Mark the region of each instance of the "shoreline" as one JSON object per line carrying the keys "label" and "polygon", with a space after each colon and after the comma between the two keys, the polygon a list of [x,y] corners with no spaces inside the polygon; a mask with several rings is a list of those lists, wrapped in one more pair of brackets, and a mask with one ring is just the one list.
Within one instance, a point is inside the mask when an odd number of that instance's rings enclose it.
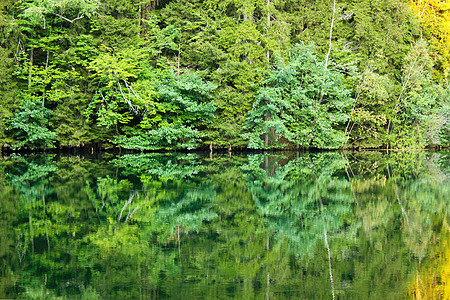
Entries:
{"label": "shoreline", "polygon": [[353,152],[368,151],[396,151],[437,151],[450,149],[450,146],[428,146],[424,148],[374,148],[370,147],[366,148],[358,147],[353,147],[333,149],[311,148],[292,148],[288,147],[282,148],[255,149],[244,147],[229,148],[221,147],[214,148],[205,147],[201,147],[193,149],[163,149],[165,148],[149,150],[127,149],[116,147],[107,148],[97,147],[66,147],[46,149],[13,149],[10,147],[1,147],[0,152],[2,155],[15,154],[36,154],[40,153],[57,154],[91,154],[98,153],[127,154],[152,153],[266,153],[289,152],[330,152],[349,151]]}

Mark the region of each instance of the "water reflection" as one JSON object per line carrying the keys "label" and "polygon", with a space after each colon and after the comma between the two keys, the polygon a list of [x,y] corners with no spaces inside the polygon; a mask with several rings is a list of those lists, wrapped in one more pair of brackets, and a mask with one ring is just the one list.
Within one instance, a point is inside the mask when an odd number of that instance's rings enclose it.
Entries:
{"label": "water reflection", "polygon": [[[104,299],[128,298],[241,299],[367,299],[419,297],[433,293],[444,294],[449,275],[448,268],[437,267],[433,262],[439,259],[439,266],[448,266],[449,180],[448,152],[376,152],[334,153],[285,153],[273,155],[253,154],[230,157],[226,155],[204,156],[200,154],[144,154],[115,157],[107,154],[99,158],[46,155],[23,156],[15,155],[0,161],[0,254],[2,266],[0,273],[0,298],[63,299],[67,298]],[[434,286],[433,292],[423,287]]]}

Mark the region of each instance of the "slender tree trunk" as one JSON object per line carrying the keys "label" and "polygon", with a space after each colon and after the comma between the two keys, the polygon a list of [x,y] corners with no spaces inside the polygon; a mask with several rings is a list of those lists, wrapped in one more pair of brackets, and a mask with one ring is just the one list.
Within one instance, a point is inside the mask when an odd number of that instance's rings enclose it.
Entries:
{"label": "slender tree trunk", "polygon": [[213,144],[211,141],[209,146],[210,148],[210,160],[213,160]]}
{"label": "slender tree trunk", "polygon": [[42,107],[46,106],[45,105],[45,96],[46,88],[45,90],[46,84],[46,82],[48,78],[47,73],[49,61],[49,50],[47,50],[46,57],[45,72],[45,76],[43,88],[42,101]]}
{"label": "slender tree trunk", "polygon": [[[266,282],[266,295],[265,299],[268,300],[270,299],[270,274],[268,266],[266,266],[267,279]],[[266,252],[269,252],[270,250],[270,232],[267,233],[266,248]]]}
{"label": "slender tree trunk", "polygon": [[[264,136],[265,145],[264,146],[266,149],[269,145],[269,129],[267,129],[267,132],[263,134]],[[269,119],[269,117],[267,113],[266,114],[264,117],[264,121],[267,122]],[[268,104],[267,102],[266,105]]]}
{"label": "slender tree trunk", "polygon": [[[334,0],[333,3],[333,9],[331,22],[329,40],[329,46],[327,54],[325,58],[324,71],[326,72],[328,68],[329,57],[330,57],[332,46],[332,40],[334,23],[335,19],[336,9],[336,0]],[[321,89],[319,103],[322,102],[324,95],[323,87],[325,79],[324,77]]]}
{"label": "slender tree trunk", "polygon": [[[362,92],[362,88],[361,88],[358,93],[353,103],[349,119],[346,126],[345,130],[344,135],[348,136],[349,139],[354,127],[355,123],[352,121],[356,106],[359,98]],[[366,81],[366,76],[364,75],[362,86],[364,86],[364,85]],[[340,148],[343,148],[345,144],[346,144],[348,140],[341,144]]]}
{"label": "slender tree trunk", "polygon": [[332,299],[334,300],[335,299],[335,295],[334,282],[332,271],[331,256],[331,250],[328,242],[327,231],[325,221],[323,214],[323,203],[321,198],[318,194],[318,190],[316,187],[316,192],[319,198],[320,206],[321,204],[322,218],[324,235],[324,239],[325,245],[327,249],[328,256],[329,274],[331,286]]}
{"label": "slender tree trunk", "polygon": [[31,249],[33,255],[34,253],[34,234],[32,220],[31,212],[31,208],[29,208],[29,230],[31,245]]}
{"label": "slender tree trunk", "polygon": [[139,26],[138,37],[140,37],[143,33],[143,11],[142,4],[140,4],[139,7]]}
{"label": "slender tree trunk", "polygon": [[[267,0],[267,7],[266,5],[267,13],[267,41],[269,38],[269,33],[271,24],[270,19],[271,18],[270,11],[270,0]],[[269,65],[270,61],[270,53],[269,49],[266,49],[266,54],[267,62]]]}
{"label": "slender tree trunk", "polygon": [[329,46],[328,51],[326,56],[325,61],[324,69],[327,70],[330,53],[331,53],[332,45],[333,28],[335,19],[336,9],[336,0],[334,0],[333,5],[333,11],[331,23],[330,30],[329,42]]}
{"label": "slender tree trunk", "polygon": [[[397,109],[400,103],[404,93],[412,77],[412,72],[416,66],[416,63],[418,59],[418,56],[416,56],[414,61],[409,70],[405,81],[402,86],[402,89],[399,96],[393,109],[393,115],[391,119],[389,120],[388,124],[387,133],[387,137],[389,137],[390,130],[392,129],[391,126],[393,120],[396,116],[398,112],[397,113]],[[388,140],[386,149],[390,149],[390,141]]]}
{"label": "slender tree trunk", "polygon": [[42,197],[43,207],[43,211],[44,217],[43,215],[45,226],[46,235],[48,251],[50,254],[50,246],[48,230],[47,226],[46,217],[46,209],[45,188],[46,187],[42,186]]}
{"label": "slender tree trunk", "polygon": [[178,52],[177,67],[177,74],[179,77],[180,73],[180,67],[181,51],[181,37],[180,40],[178,48]]}
{"label": "slender tree trunk", "polygon": [[30,51],[29,64],[28,84],[28,91],[32,90],[31,89],[32,71],[34,55],[34,47],[31,47]]}
{"label": "slender tree trunk", "polygon": [[177,229],[177,236],[178,244],[177,242],[179,258],[180,263],[181,265],[181,248],[180,233],[180,228],[178,224]]}
{"label": "slender tree trunk", "polygon": [[[398,203],[401,208],[402,212],[402,215],[406,221],[406,222],[408,226],[406,227],[410,228],[409,224],[410,222],[408,215],[407,215],[405,207],[401,204],[403,203],[401,202],[397,184],[394,179],[394,192],[397,199]],[[388,173],[389,177],[387,178],[392,178],[389,169],[389,164],[387,164]]]}
{"label": "slender tree trunk", "polygon": [[333,300],[335,299],[334,283],[332,271],[331,258],[331,252],[327,237],[327,233],[325,225],[325,222],[324,225],[324,237],[328,255],[329,273],[331,285],[331,289],[332,295]]}

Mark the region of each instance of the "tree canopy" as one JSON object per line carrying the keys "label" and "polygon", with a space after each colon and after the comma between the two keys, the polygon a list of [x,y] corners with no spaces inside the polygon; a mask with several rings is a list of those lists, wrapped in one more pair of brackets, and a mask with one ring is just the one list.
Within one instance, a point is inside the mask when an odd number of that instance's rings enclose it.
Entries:
{"label": "tree canopy", "polygon": [[151,1],[33,1],[2,0],[0,4],[0,85],[2,105],[0,109],[0,143],[10,143],[14,149],[35,149],[85,147],[106,148],[117,147],[140,150],[173,149],[190,149],[206,147],[273,148],[290,147],[315,148],[365,147],[418,148],[429,146],[448,146],[449,86],[449,4],[441,1],[367,0],[322,1],[318,3],[306,0],[228,1],[173,0]]}

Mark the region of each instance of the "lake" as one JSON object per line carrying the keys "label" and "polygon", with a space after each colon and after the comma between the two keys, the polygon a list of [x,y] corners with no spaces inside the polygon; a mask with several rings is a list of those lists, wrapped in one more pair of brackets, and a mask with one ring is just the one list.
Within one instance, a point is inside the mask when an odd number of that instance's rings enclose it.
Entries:
{"label": "lake", "polygon": [[170,153],[69,155],[46,154],[16,155],[0,158],[0,298],[45,299],[391,299],[445,298],[450,296],[449,171],[450,152],[413,151],[389,152],[364,152],[272,153],[213,153]]}

